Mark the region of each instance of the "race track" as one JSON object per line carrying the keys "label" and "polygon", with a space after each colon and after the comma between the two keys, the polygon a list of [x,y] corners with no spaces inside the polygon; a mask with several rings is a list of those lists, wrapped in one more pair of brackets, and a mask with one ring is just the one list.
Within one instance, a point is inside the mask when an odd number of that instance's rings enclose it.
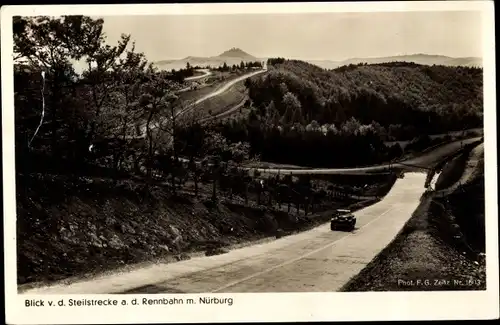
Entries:
{"label": "race track", "polygon": [[431,150],[427,150],[416,157],[392,163],[366,167],[344,168],[302,168],[298,169],[290,168],[245,168],[249,170],[256,170],[264,174],[285,174],[302,175],[306,174],[317,175],[339,174],[354,175],[372,173],[390,172],[391,170],[398,169],[402,171],[407,171],[426,170],[442,158],[452,154],[466,145],[480,140],[480,137],[454,141],[452,142],[437,146]]}
{"label": "race track", "polygon": [[226,254],[207,257],[199,257],[171,264],[158,264],[124,273],[108,275],[67,285],[62,285],[29,290],[23,293],[32,294],[88,294],[111,293],[175,293],[230,292],[295,292],[318,291],[337,291],[351,278],[364,268],[397,234],[419,204],[419,199],[424,191],[425,173],[407,173],[403,179],[398,179],[392,189],[381,202],[354,213],[358,219],[357,229],[352,233],[331,231],[328,223],[306,232],[282,238],[266,243],[233,250]]}
{"label": "race track", "polygon": [[192,81],[204,78],[209,76],[213,74],[212,73],[209,69],[200,69],[196,71],[198,71],[203,73],[202,75],[194,76],[185,78],[184,80],[187,81]]}

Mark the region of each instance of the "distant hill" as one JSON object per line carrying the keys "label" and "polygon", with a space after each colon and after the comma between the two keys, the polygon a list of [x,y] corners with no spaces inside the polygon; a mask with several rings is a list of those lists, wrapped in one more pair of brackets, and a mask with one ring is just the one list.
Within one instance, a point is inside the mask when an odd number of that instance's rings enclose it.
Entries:
{"label": "distant hill", "polygon": [[[440,55],[415,54],[408,55],[368,58],[353,58],[342,61],[326,60],[303,60],[325,69],[334,69],[344,65],[364,63],[371,64],[375,64],[391,62],[411,62],[423,65],[465,66],[474,67],[482,67],[482,59],[477,57],[461,57],[457,58]],[[185,68],[187,63],[193,65],[218,67],[225,63],[229,65],[238,64],[242,61],[264,61],[268,59],[264,58],[258,58],[238,48],[231,48],[216,56],[208,57],[203,57],[189,56],[182,59],[164,60],[153,62],[161,69],[169,70]]]}
{"label": "distant hill", "polygon": [[217,56],[207,57],[201,57],[189,56],[185,58],[176,60],[165,60],[154,62],[157,67],[161,69],[168,70],[174,69],[177,70],[183,68],[185,68],[187,63],[193,66],[201,66],[203,67],[209,65],[215,67],[222,66],[225,62],[227,65],[240,64],[242,60],[243,62],[258,61],[262,61],[266,59],[257,58],[238,48],[231,48]]}
{"label": "distant hill", "polygon": [[482,67],[482,59],[477,57],[470,57],[456,58],[439,55],[415,54],[413,55],[406,55],[385,57],[367,58],[353,58],[342,61],[320,60],[304,60],[325,69],[334,69],[341,66],[352,64],[357,64],[361,63],[374,64],[392,62],[411,62],[424,65],[436,65],[455,66],[459,66]]}
{"label": "distant hill", "polygon": [[222,53],[217,57],[222,58],[237,58],[241,60],[247,60],[245,61],[255,60],[253,61],[258,60],[257,58],[249,54],[238,48],[233,48],[231,49],[226,51]]}

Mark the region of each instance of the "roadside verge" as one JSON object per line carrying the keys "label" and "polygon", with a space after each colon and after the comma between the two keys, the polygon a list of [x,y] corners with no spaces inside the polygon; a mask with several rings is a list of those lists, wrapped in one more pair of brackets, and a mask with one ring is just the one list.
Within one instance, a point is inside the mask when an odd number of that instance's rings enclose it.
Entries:
{"label": "roadside verge", "polygon": [[[484,173],[475,173],[475,180],[478,184],[471,180],[472,186],[460,190],[460,197],[448,196],[457,189],[452,186],[453,191],[437,197],[435,192],[429,191],[421,198],[421,202],[410,219],[392,242],[356,276],[343,287],[340,291],[418,291],[453,290],[484,290],[486,277],[483,255],[481,251],[481,236],[484,243],[484,182]],[[470,158],[469,154],[479,143],[472,143],[438,163],[429,174],[431,179],[436,171],[443,170],[440,176],[442,186],[455,184],[456,179],[467,172],[466,165],[460,162],[465,158]],[[467,202],[473,208],[469,208],[467,218],[459,213],[465,207],[458,207],[459,202]],[[468,225],[464,230],[460,223]],[[481,216],[483,221],[481,229]]]}

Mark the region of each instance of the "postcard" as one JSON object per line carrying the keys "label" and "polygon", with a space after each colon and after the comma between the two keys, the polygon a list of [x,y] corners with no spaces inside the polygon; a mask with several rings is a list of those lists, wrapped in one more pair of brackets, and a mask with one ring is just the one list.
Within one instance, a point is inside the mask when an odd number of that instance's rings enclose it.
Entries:
{"label": "postcard", "polygon": [[3,6],[1,11],[4,228],[6,321],[10,324],[281,322],[328,321],[493,319],[498,317],[498,242],[494,14],[492,1],[249,3]]}

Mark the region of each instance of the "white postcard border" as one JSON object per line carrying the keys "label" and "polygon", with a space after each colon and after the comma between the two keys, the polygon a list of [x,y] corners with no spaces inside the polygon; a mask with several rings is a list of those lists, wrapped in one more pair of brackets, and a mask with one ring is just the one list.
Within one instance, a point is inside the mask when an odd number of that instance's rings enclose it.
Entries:
{"label": "white postcard border", "polygon": [[[498,237],[496,135],[494,12],[493,1],[411,1],[413,2],[321,3],[210,4],[143,5],[29,6],[7,6],[1,8],[2,72],[2,102],[4,219],[5,297],[6,322],[18,324],[101,323],[149,323],[266,321],[271,322],[285,321],[380,320],[420,320],[485,319],[498,318],[499,293],[498,288]],[[28,309],[24,307],[25,299],[38,298],[58,300],[63,299],[103,298],[125,299],[129,302],[134,298],[148,297],[148,295],[38,296],[17,295],[16,257],[16,229],[14,129],[12,43],[12,17],[18,15],[48,15],[52,16],[78,14],[93,16],[112,15],[156,15],[169,14],[182,15],[237,14],[339,12],[435,11],[476,10],[483,12],[484,105],[486,214],[487,291],[419,292],[314,293],[213,294],[212,297],[231,297],[234,301],[232,306],[181,305],[169,306],[132,306],[64,308],[42,307]],[[161,295],[165,297],[199,298],[204,294],[187,295]]]}

